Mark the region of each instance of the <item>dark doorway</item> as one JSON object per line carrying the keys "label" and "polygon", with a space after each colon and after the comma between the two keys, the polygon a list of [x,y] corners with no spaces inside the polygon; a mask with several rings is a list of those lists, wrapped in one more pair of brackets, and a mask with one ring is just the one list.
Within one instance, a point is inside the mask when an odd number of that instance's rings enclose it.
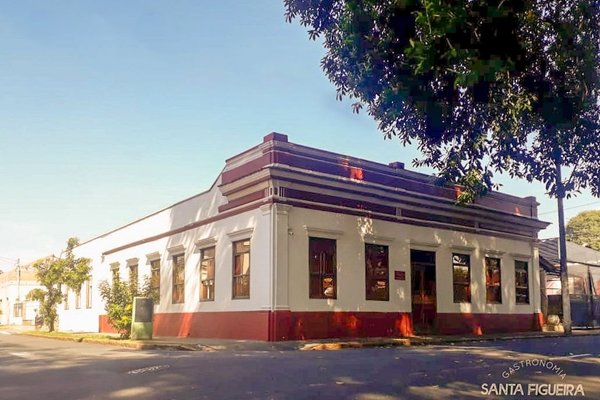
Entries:
{"label": "dark doorway", "polygon": [[430,333],[434,332],[436,325],[436,284],[435,261],[435,252],[414,250],[411,250],[411,284],[412,312],[413,326],[416,333]]}

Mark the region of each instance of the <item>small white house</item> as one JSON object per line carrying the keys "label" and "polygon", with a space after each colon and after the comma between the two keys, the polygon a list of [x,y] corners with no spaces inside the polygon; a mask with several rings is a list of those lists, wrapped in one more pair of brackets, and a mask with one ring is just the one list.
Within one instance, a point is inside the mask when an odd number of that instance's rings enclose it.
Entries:
{"label": "small white house", "polygon": [[32,264],[27,264],[18,266],[13,269],[0,274],[0,324],[7,325],[34,325],[36,313],[39,305],[37,301],[27,301],[26,298],[28,293],[32,290],[38,288],[42,288],[37,281]]}
{"label": "small white house", "polygon": [[140,280],[149,275],[160,294],[160,302],[155,304],[154,335],[256,339],[269,341],[335,337],[404,336],[419,332],[486,334],[490,332],[536,330],[541,326],[538,233],[548,224],[537,219],[537,204],[534,197],[519,197],[493,192],[469,206],[455,205],[458,188],[436,186],[433,177],[404,169],[404,165],[398,162],[387,165],[290,143],[286,135],[271,133],[258,145],[228,159],[211,189],[81,244],[75,249],[76,255],[92,258],[93,277],[77,297],[73,292],[59,313],[60,330],[109,331],[97,284],[117,273],[123,279]]}

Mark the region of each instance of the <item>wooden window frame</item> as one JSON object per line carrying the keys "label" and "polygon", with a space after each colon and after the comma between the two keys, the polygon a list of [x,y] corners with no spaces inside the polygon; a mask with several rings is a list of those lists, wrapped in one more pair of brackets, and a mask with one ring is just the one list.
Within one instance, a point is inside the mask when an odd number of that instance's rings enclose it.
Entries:
{"label": "wooden window frame", "polygon": [[136,294],[137,293],[139,286],[139,268],[138,264],[130,264],[129,266],[128,264],[129,274],[129,284],[131,288],[135,290]]}
{"label": "wooden window frame", "polygon": [[16,318],[24,318],[25,316],[25,302],[22,302],[18,301],[13,304],[13,316]]}
{"label": "wooden window frame", "polygon": [[77,289],[79,290],[75,290],[75,309],[81,309],[81,296],[82,286],[81,286]]}
{"label": "wooden window frame", "polygon": [[[465,303],[470,304],[472,300],[471,285],[471,255],[463,253],[453,253],[452,256],[453,290],[453,302],[458,304]],[[457,282],[456,277],[456,267],[461,268],[466,268],[468,277],[467,281],[463,282],[461,281]],[[465,300],[457,299],[457,293],[456,289],[457,285],[462,287],[466,287],[466,294],[467,298]],[[466,265],[456,262],[455,257],[466,257],[467,261]]]}
{"label": "wooden window frame", "polygon": [[[521,260],[515,260],[515,300],[516,304],[526,305],[530,304],[529,281],[529,262]],[[525,278],[525,285],[519,286],[519,274],[518,270],[524,270]],[[526,292],[526,301],[519,301],[519,290]],[[519,263],[522,266],[518,266]]]}
{"label": "wooden window frame", "polygon": [[[371,301],[389,301],[389,246],[370,243],[365,243],[365,299]],[[384,266],[374,265],[379,261],[378,258],[370,259],[369,256],[377,253],[380,249],[384,251]],[[377,287],[381,282],[385,282],[385,285],[383,289]]]}
{"label": "wooden window frame", "polygon": [[[239,240],[232,242],[232,299],[236,300],[239,299],[250,299],[250,277],[252,261],[251,260],[251,242],[250,238]],[[248,254],[248,264],[247,273],[236,274],[236,257],[246,255],[244,254]],[[247,293],[237,293],[237,286],[236,284],[238,280],[242,280],[247,280]],[[236,245],[244,242],[248,242],[248,250],[241,252],[237,252]],[[243,266],[242,271],[243,273]]]}
{"label": "wooden window frame", "polygon": [[87,282],[86,280],[86,309],[91,309],[92,307],[92,291],[93,287],[92,286],[92,282],[90,278]]}
{"label": "wooden window frame", "polygon": [[[501,275],[502,267],[502,262],[500,258],[496,257],[492,257],[486,256],[484,261],[485,263],[486,292],[486,304],[502,304],[502,279]],[[498,276],[498,282],[493,281],[494,272],[497,269]],[[493,264],[497,262],[497,266]]]}
{"label": "wooden window frame", "polygon": [[111,264],[112,282],[113,286],[117,280],[120,280],[120,267],[118,263],[114,264]]}
{"label": "wooden window frame", "polygon": [[150,259],[151,275],[151,289],[155,294],[156,297],[155,304],[160,304],[161,292],[161,264],[160,259]]}
{"label": "wooden window frame", "polygon": [[[212,246],[210,247],[202,248],[200,251],[200,288],[199,299],[201,302],[214,301],[215,293],[215,288],[216,250],[216,246]],[[209,265],[205,266],[205,262],[212,262],[212,276],[210,273],[211,269]],[[204,288],[208,288],[207,289],[208,296],[203,296],[204,292],[203,291]],[[212,257],[207,257],[206,253],[212,250]],[[203,272],[206,268],[206,277],[207,278],[203,279]]]}
{"label": "wooden window frame", "polygon": [[[185,255],[186,254],[182,253],[172,255],[172,304],[185,304]],[[176,293],[180,293],[176,290],[180,288],[181,292],[180,298],[176,298]],[[177,278],[181,275],[179,275],[178,272],[182,273],[183,277],[181,281]],[[181,264],[177,262],[181,258],[182,260]]]}
{"label": "wooden window frame", "polygon": [[[309,236],[308,251],[309,295],[309,299],[337,299],[337,239],[318,237]],[[319,261],[317,263],[315,256],[319,242],[332,244],[332,254],[329,255],[322,251],[318,256]],[[330,271],[326,271],[327,267],[326,262],[326,256],[331,256],[331,266],[329,266]],[[315,288],[318,287],[312,283],[313,281],[320,282],[318,293]],[[327,296],[326,292],[330,287],[333,288],[331,294]],[[325,289],[325,281],[329,279],[329,286]],[[320,265],[313,265],[314,262]]]}

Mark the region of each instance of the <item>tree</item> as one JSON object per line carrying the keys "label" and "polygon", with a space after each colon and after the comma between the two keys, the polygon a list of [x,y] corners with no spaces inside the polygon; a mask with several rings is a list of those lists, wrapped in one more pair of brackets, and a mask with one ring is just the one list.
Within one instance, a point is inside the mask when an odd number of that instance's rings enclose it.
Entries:
{"label": "tree", "polygon": [[583,211],[571,219],[569,221],[566,228],[566,236],[569,241],[600,251],[600,210]]}
{"label": "tree", "polygon": [[[440,183],[463,185],[458,202],[469,202],[498,186],[493,183],[494,172],[505,172],[511,176],[544,183],[548,193],[558,201],[564,324],[566,332],[570,333],[570,306],[568,294],[563,199],[588,187],[595,196],[600,195],[600,71],[600,8],[594,0],[481,1],[401,0],[285,0],[287,21],[297,19],[308,28],[310,39],[322,38],[327,52],[322,61],[323,70],[336,87],[338,98],[348,97],[356,101],[352,108],[357,112],[364,107],[375,120],[386,138],[398,137],[404,145],[416,141],[423,156],[412,162],[417,166],[431,166],[439,172]],[[562,170],[570,174],[564,179]]]}
{"label": "tree", "polygon": [[55,331],[55,324],[57,317],[57,305],[61,303],[65,297],[62,291],[63,285],[75,291],[80,291],[83,283],[90,278],[90,274],[91,268],[90,264],[91,260],[87,258],[76,258],[73,253],[73,249],[79,245],[79,240],[76,238],[69,238],[67,242],[67,246],[59,258],[54,257],[39,260],[32,265],[36,272],[36,277],[39,282],[45,289],[35,288],[27,294],[27,300],[40,301],[39,312],[50,332]]}
{"label": "tree", "polygon": [[109,324],[114,327],[123,339],[129,338],[131,334],[132,324],[133,301],[136,296],[148,297],[156,301],[158,296],[152,291],[150,279],[146,276],[141,288],[136,284],[127,283],[123,281],[116,275],[113,280],[112,285],[105,280],[100,283],[99,288],[100,294],[105,303],[105,309]]}

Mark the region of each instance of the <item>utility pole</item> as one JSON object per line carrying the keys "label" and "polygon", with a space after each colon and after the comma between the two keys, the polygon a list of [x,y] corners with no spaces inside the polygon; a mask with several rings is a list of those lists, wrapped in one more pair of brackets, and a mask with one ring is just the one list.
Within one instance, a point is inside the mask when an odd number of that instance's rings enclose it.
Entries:
{"label": "utility pole", "polygon": [[11,320],[11,310],[12,312],[13,321],[14,321],[15,313],[15,305],[20,304],[20,283],[21,277],[20,258],[16,259],[8,258],[9,257],[0,256],[0,261],[4,262],[8,262],[14,265],[17,275],[17,295],[13,305],[10,304],[10,296],[5,298],[6,302],[7,320],[7,324],[10,324]]}
{"label": "utility pole", "polygon": [[568,336],[572,334],[571,307],[568,283],[567,255],[565,227],[564,208],[563,201],[565,194],[564,185],[562,180],[560,151],[556,159],[556,176],[558,213],[559,235],[559,246],[560,268],[561,290],[563,317],[564,334]]}
{"label": "utility pole", "polygon": [[20,303],[20,289],[21,277],[21,273],[20,258],[18,258],[17,261],[16,265],[17,273],[17,299],[16,297],[17,303]]}

